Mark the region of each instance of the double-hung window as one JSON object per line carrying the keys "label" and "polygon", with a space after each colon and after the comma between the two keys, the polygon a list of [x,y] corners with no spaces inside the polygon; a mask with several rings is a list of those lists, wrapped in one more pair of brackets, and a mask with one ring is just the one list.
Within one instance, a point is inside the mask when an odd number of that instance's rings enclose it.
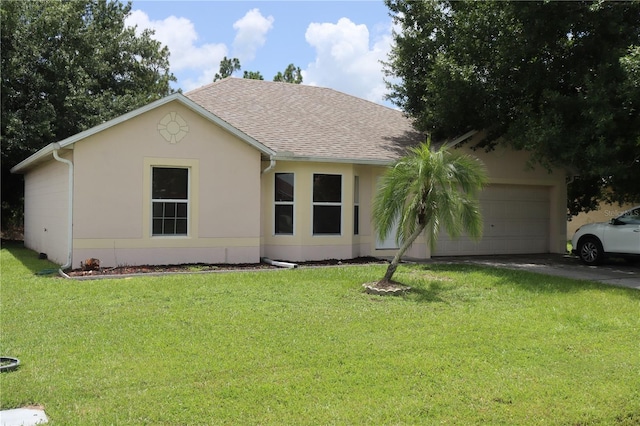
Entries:
{"label": "double-hung window", "polygon": [[313,235],[341,235],[342,209],[342,176],[331,174],[313,174]]}
{"label": "double-hung window", "polygon": [[160,236],[188,235],[189,186],[189,168],[161,167],[152,167],[152,235]]}
{"label": "double-hung window", "polygon": [[274,233],[277,235],[292,235],[294,231],[294,173],[275,173],[274,208]]}

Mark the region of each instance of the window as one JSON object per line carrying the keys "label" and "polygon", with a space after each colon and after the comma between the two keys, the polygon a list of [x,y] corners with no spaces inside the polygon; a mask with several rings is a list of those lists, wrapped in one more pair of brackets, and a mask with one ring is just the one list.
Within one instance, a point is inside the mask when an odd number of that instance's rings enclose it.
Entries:
{"label": "window", "polygon": [[341,231],[342,185],[342,176],[329,174],[313,174],[313,235],[324,235],[328,234],[339,235]]}
{"label": "window", "polygon": [[188,209],[189,199],[188,195],[189,179],[189,169],[183,168],[153,167],[152,172],[152,235],[187,235],[188,231]]}
{"label": "window", "polygon": [[294,173],[275,173],[275,180],[274,203],[275,204],[274,213],[274,231],[276,235],[292,235],[294,228]]}
{"label": "window", "polygon": [[359,235],[359,177],[354,175],[354,219],[353,226],[354,231],[354,235]]}
{"label": "window", "polygon": [[640,208],[636,208],[632,210],[631,210],[616,218],[618,222],[620,222],[624,224],[640,224]]}

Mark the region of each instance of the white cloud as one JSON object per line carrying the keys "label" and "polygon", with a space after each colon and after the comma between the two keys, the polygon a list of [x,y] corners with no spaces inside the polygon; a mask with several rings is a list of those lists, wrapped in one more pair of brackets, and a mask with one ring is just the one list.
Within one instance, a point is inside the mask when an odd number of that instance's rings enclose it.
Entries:
{"label": "white cloud", "polygon": [[375,40],[371,40],[370,34],[366,25],[357,25],[347,18],[341,18],[336,24],[330,23],[312,23],[308,26],[305,36],[306,40],[316,51],[316,59],[303,72],[304,84],[315,85],[329,87],[375,102],[382,102],[387,91],[383,79],[384,75],[380,61],[386,60],[392,44],[391,27],[386,28]]}
{"label": "white cloud", "polygon": [[220,43],[206,43],[197,45],[198,35],[192,22],[186,18],[171,16],[162,20],[152,21],[146,13],[140,10],[133,10],[124,23],[128,26],[137,26],[138,35],[145,29],[151,29],[155,30],[153,38],[169,48],[170,54],[170,68],[171,72],[186,71],[192,71],[197,73],[197,77],[184,80],[179,82],[180,87],[186,91],[203,85],[212,82],[215,73],[219,71],[219,63],[228,53],[227,45]]}
{"label": "white cloud", "polygon": [[[306,41],[315,51],[315,59],[302,71],[305,84],[329,87],[382,104],[387,90],[384,83],[381,60],[386,60],[392,43],[391,21],[385,27],[382,23],[368,29],[366,25],[358,25],[347,18],[342,18],[336,23],[312,23],[308,25],[305,36]],[[156,32],[152,37],[168,47],[170,51],[170,70],[180,77],[177,86],[188,91],[211,82],[218,71],[220,62],[225,56],[239,58],[243,68],[254,59],[258,50],[266,44],[268,34],[273,28],[275,20],[272,16],[265,17],[258,8],[250,10],[233,24],[235,35],[231,50],[223,43],[203,43],[192,22],[188,18],[171,16],[161,20],[151,20],[143,10],[134,10],[125,21],[127,26],[137,26],[137,32],[141,33],[145,29],[152,29]]]}
{"label": "white cloud", "polygon": [[266,34],[272,29],[274,20],[273,16],[265,17],[260,13],[259,9],[251,9],[240,19],[233,24],[233,29],[237,31],[233,42],[234,56],[238,58],[242,64],[255,58],[256,51],[266,43]]}

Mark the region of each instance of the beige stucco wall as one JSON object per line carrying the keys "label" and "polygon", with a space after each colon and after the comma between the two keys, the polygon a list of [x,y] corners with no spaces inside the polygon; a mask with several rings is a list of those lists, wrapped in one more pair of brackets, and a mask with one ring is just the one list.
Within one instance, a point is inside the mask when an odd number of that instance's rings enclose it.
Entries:
{"label": "beige stucco wall", "polygon": [[[102,267],[129,264],[165,264],[201,262],[214,263],[225,262],[234,263],[259,261],[260,225],[260,152],[176,101],[147,112],[87,138],[75,144],[74,263],[75,268],[84,260],[91,257],[100,259]],[[153,166],[186,167],[190,169],[189,198],[189,236],[151,236],[151,170]],[[166,140],[157,127],[166,115],[176,113],[184,119],[186,136],[175,143]]]}
{"label": "beige stucco wall", "polygon": [[523,151],[515,151],[501,145],[489,153],[481,149],[473,151],[466,145],[463,149],[469,154],[474,155],[484,162],[490,178],[490,184],[499,184],[537,186],[545,187],[549,192],[550,221],[549,226],[549,253],[566,253],[566,199],[567,195],[566,182],[566,176],[564,170],[556,169],[550,171],[540,166],[529,166],[530,155]]}
{"label": "beige stucco wall", "polygon": [[[371,209],[377,180],[385,172],[385,167],[378,166],[309,162],[278,161],[275,168],[262,176],[262,216],[261,225],[262,255],[270,258],[294,261],[315,260],[331,258],[346,258],[360,256],[393,256],[396,250],[381,250],[376,248],[375,232],[371,220]],[[490,178],[490,184],[502,187],[510,185],[539,189],[548,193],[549,205],[549,243],[545,251],[555,253],[564,253],[566,244],[566,189],[564,172],[556,169],[551,173],[542,168],[531,168],[527,166],[528,154],[500,147],[489,153],[471,150],[463,146],[462,150],[481,159],[486,165]],[[312,236],[312,178],[314,173],[342,174],[343,180],[342,234],[334,236]],[[294,235],[274,235],[274,173],[295,173],[294,204],[295,213]],[[360,218],[359,235],[353,235],[353,188],[354,176],[358,176],[360,185]],[[432,257],[427,241],[421,237],[414,244],[406,255],[407,258],[422,259]],[[269,164],[263,162],[263,169]]]}
{"label": "beige stucco wall", "polygon": [[[377,250],[374,230],[371,220],[372,202],[378,177],[384,173],[385,168],[380,166],[370,166],[341,163],[301,162],[279,161],[274,169],[263,175],[262,182],[263,197],[262,206],[262,255],[274,259],[296,261],[351,258],[361,256],[392,256],[396,250]],[[313,235],[312,223],[313,207],[312,199],[313,175],[318,174],[338,174],[342,176],[342,218],[341,235]],[[294,193],[294,235],[274,235],[274,177],[275,173],[294,173],[295,178]],[[359,234],[354,236],[354,176],[359,177]],[[419,239],[411,249],[409,256],[424,258],[425,246],[423,239]]]}
{"label": "beige stucco wall", "polygon": [[[386,167],[343,163],[305,162],[278,160],[274,168],[263,174],[270,162],[260,162],[260,152],[178,102],[173,102],[144,113],[80,141],[74,145],[73,156],[75,167],[74,187],[73,268],[90,257],[98,258],[105,267],[130,264],[221,263],[258,262],[261,256],[296,261],[363,256],[392,256],[396,250],[378,250],[371,218],[372,202],[379,177],[384,173]],[[52,259],[60,263],[66,262],[66,165],[52,160],[28,173],[26,177],[27,199],[25,207],[25,243],[34,250],[47,252]],[[460,148],[486,163],[492,185],[512,185],[542,188],[549,193],[549,252],[563,253],[566,245],[566,189],[564,172],[556,170],[551,173],[541,168],[528,169],[527,154],[500,147],[489,153]],[[190,170],[189,231],[187,236],[156,237],[151,235],[151,170],[153,166],[185,167]],[[312,235],[312,189],[314,173],[338,174],[342,176],[342,212],[341,235]],[[274,235],[274,174],[295,173],[295,227],[293,235]],[[169,114],[177,114],[184,119],[184,139],[167,141],[158,127]],[[429,258],[431,254],[426,241],[420,237],[406,255],[410,258]],[[359,177],[359,235],[353,233],[354,176]]]}
{"label": "beige stucco wall", "polygon": [[[59,264],[67,263],[68,256],[68,219],[69,171],[66,164],[51,159],[36,169],[25,175],[25,203],[24,226],[24,242],[25,246],[39,253],[46,253],[50,260]],[[61,156],[71,159],[71,151]]]}
{"label": "beige stucco wall", "polygon": [[[344,213],[347,208],[352,209],[353,201],[353,166],[348,164],[314,163],[304,162],[278,161],[275,167],[262,176],[262,195],[262,255],[274,259],[286,259],[292,261],[297,261],[332,258],[350,258],[353,254],[353,216]],[[312,235],[312,178],[314,173],[338,174],[342,175],[342,212],[341,235],[316,236]],[[275,173],[294,173],[294,230],[293,235],[274,235],[274,179]]]}

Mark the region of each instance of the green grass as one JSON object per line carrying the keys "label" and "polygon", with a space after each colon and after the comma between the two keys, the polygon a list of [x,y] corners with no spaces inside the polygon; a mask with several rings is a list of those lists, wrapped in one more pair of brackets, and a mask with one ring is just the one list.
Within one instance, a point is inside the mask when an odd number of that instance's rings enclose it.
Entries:
{"label": "green grass", "polygon": [[18,371],[0,374],[0,405],[3,410],[36,403],[44,407],[52,425],[156,425],[255,424],[302,425],[347,424],[640,425],[640,291],[523,272],[462,265],[401,265],[396,278],[416,290],[403,297],[382,297],[363,294],[361,284],[381,278],[384,266],[361,266],[238,273],[221,273],[78,281],[36,274],[54,266],[19,246],[2,249],[1,330],[0,354],[18,357],[22,364]]}

